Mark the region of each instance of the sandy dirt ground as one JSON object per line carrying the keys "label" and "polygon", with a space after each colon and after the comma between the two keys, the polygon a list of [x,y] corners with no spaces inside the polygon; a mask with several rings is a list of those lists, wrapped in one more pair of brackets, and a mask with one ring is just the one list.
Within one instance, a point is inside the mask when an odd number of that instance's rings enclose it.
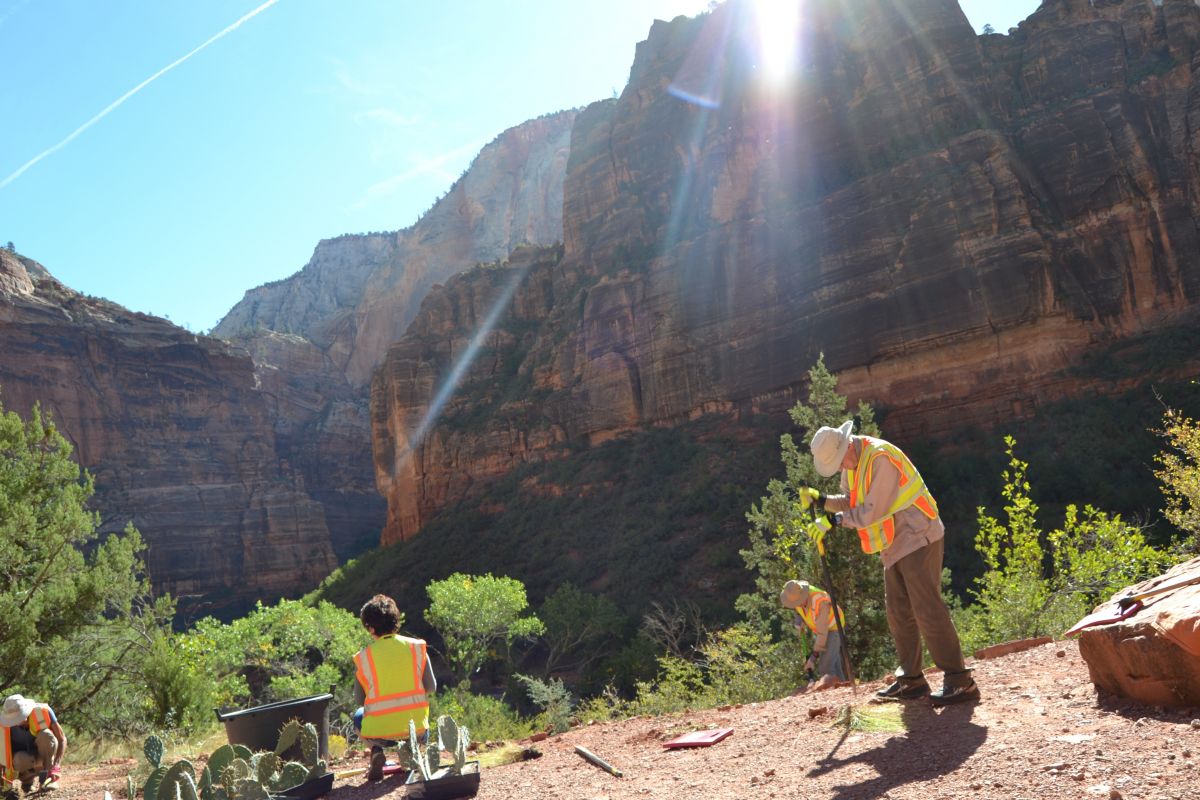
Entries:
{"label": "sandy dirt ground", "polygon": [[[483,771],[478,797],[482,800],[617,800],[621,798],[805,798],[811,800],[890,798],[897,800],[1044,800],[1066,798],[1152,800],[1195,797],[1200,790],[1200,710],[1148,707],[1097,695],[1074,642],[1059,642],[973,664],[982,695],[979,702],[935,709],[927,701],[875,704],[868,702],[879,683],[791,697],[782,700],[676,715],[585,726],[527,745],[541,757]],[[125,797],[125,776],[136,766],[133,761],[112,761],[93,766],[67,766],[61,787],[45,800],[101,800],[106,789],[118,800]],[[359,776],[337,780],[329,800],[399,800],[407,795],[400,777],[371,784]],[[733,734],[709,747],[667,751],[661,743],[680,734],[714,728],[733,728]],[[892,731],[863,730],[836,723],[840,711],[857,708],[859,716],[892,724]],[[587,748],[624,773],[618,778],[578,756],[575,746]],[[366,755],[356,754],[334,768],[340,770],[366,765]]]}

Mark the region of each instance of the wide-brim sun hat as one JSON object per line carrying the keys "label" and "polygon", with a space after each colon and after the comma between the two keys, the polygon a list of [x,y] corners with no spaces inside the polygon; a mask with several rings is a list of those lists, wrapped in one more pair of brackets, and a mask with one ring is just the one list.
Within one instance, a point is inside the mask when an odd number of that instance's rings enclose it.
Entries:
{"label": "wide-brim sun hat", "polygon": [[853,420],[848,420],[837,428],[821,427],[813,436],[810,444],[815,470],[823,477],[830,477],[834,475],[840,470],[841,464],[849,445],[853,424]]}
{"label": "wide-brim sun hat", "polygon": [[780,594],[780,602],[784,607],[793,609],[802,607],[806,602],[811,588],[809,583],[805,581],[789,580],[784,586]]}
{"label": "wide-brim sun hat", "polygon": [[25,723],[36,705],[35,701],[17,694],[6,697],[0,710],[0,726],[11,728]]}

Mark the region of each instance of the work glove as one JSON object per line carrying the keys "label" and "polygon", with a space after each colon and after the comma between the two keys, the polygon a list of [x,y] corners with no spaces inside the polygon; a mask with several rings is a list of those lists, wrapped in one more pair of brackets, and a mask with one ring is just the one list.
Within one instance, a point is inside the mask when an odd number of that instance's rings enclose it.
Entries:
{"label": "work glove", "polygon": [[798,493],[798,499],[801,509],[806,511],[816,503],[817,503],[820,497],[820,493],[817,489],[809,487],[802,487]]}
{"label": "work glove", "polygon": [[812,524],[808,528],[808,533],[811,540],[817,547],[820,553],[824,554],[823,540],[825,536],[831,529],[831,525],[828,518],[825,514],[816,514]]}

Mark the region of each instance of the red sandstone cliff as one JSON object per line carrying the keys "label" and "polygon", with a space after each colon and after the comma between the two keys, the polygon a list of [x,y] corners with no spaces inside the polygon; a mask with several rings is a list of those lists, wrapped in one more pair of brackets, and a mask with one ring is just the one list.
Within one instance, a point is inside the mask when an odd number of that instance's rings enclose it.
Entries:
{"label": "red sandstone cliff", "polygon": [[322,507],[306,494],[302,479],[276,451],[272,411],[258,388],[250,358],[221,341],[194,335],[159,318],[130,312],[108,301],[85,297],[59,284],[37,263],[0,250],[0,387],[5,407],[23,414],[38,402],[73,444],[79,463],[93,474],[103,530],[120,530],[131,520],[148,543],[146,560],[156,589],[176,595],[185,613],[204,613],[250,606],[255,599],[294,595],[316,584],[336,566]]}
{"label": "red sandstone cliff", "polygon": [[[589,106],[575,121],[564,191],[564,250],[524,256],[521,263],[465,274],[429,296],[406,336],[391,349],[371,389],[376,475],[389,507],[384,543],[411,537],[431,514],[524,462],[565,456],[563,442],[594,444],[628,430],[710,414],[783,409],[792,403],[819,351],[841,378],[840,389],[886,408],[889,436],[908,437],[1030,413],[1040,402],[1092,389],[1069,375],[1066,368],[1095,346],[1195,318],[1200,292],[1198,153],[1200,9],[1192,0],[1049,0],[1011,36],[976,36],[954,0],[853,0],[805,5],[801,72],[785,93],[758,81],[747,3],[731,2],[698,19],[656,24],[638,48],[629,83],[619,99]],[[476,342],[477,330],[512,281],[518,286],[493,329]],[[673,85],[692,94],[720,86],[716,109],[683,102],[668,90]],[[434,398],[452,378],[458,381],[444,408]],[[456,368],[468,350],[479,353],[468,367]]]}

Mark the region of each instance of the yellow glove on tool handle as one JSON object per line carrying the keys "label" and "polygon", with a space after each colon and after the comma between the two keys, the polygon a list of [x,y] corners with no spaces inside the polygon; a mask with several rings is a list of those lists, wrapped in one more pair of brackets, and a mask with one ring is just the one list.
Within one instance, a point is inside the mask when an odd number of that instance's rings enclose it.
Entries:
{"label": "yellow glove on tool handle", "polygon": [[798,492],[798,501],[801,509],[806,511],[821,500],[821,494],[817,489],[809,487],[802,487]]}
{"label": "yellow glove on tool handle", "polygon": [[815,544],[818,550],[819,554],[824,555],[825,552],[823,544],[823,540],[825,536],[832,528],[831,524],[827,516],[823,514],[815,514],[813,521],[809,527],[809,534],[810,538]]}

